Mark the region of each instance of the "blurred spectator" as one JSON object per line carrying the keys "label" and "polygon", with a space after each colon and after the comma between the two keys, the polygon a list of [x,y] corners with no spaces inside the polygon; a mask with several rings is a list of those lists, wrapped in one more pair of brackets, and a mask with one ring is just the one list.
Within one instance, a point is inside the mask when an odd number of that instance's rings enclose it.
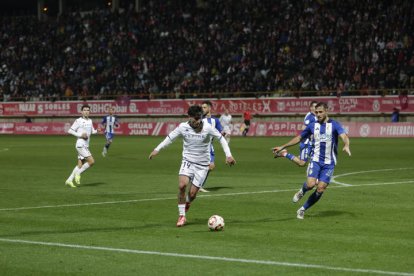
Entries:
{"label": "blurred spectator", "polygon": [[395,123],[398,122],[399,122],[399,109],[395,107],[393,110],[391,117],[391,122]]}
{"label": "blurred spectator", "polygon": [[3,100],[43,100],[96,98],[101,99],[113,98],[126,94],[141,98],[173,98],[210,96],[214,97],[247,96],[263,97],[276,95],[281,96],[317,95],[322,96],[346,96],[359,91],[363,94],[380,94],[380,89],[406,89],[414,87],[414,2],[407,0],[385,1],[368,0],[364,1],[353,0],[345,1],[234,0],[188,1],[149,0],[140,2],[140,10],[137,14],[131,5],[119,13],[111,13],[109,9],[67,14],[41,23],[34,17],[0,17],[0,91],[3,95]]}
{"label": "blurred spectator", "polygon": [[27,115],[23,116],[25,117],[25,123],[32,123],[32,118]]}

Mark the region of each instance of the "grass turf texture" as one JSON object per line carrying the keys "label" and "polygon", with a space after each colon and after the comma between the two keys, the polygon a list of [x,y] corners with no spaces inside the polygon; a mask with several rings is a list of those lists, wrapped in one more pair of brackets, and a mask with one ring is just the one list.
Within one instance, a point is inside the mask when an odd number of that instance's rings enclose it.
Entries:
{"label": "grass turf texture", "polygon": [[[337,181],[354,185],[349,188],[332,183],[320,201],[307,212],[303,221],[296,219],[296,210],[301,206],[291,203],[291,198],[305,180],[305,169],[297,167],[285,158],[273,159],[270,149],[290,138],[232,138],[231,147],[238,164],[231,168],[224,165],[224,157],[220,145],[216,143],[216,170],[210,174],[206,187],[212,192],[205,194],[200,193],[187,215],[188,225],[182,228],[175,228],[177,216],[177,175],[180,164],[182,141],[177,141],[150,161],[147,156],[164,137],[116,137],[105,159],[100,154],[105,141],[102,136],[92,138],[91,149],[96,161],[95,166],[82,175],[82,186],[76,189],[69,188],[63,184],[77,162],[73,137],[4,136],[0,138],[1,191],[0,196],[0,269],[1,275],[57,275],[61,274],[126,275],[169,275],[181,273],[192,275],[216,274],[229,275],[273,275],[278,274],[301,275],[373,275],[383,272],[397,272],[414,273],[414,227],[412,190],[414,184],[413,139],[351,139],[352,158],[340,152],[335,175],[362,172],[338,177]],[[206,221],[213,214],[224,216],[226,227],[223,232],[209,232]],[[10,240],[18,240],[67,244],[73,247],[64,247],[55,245],[16,243]],[[195,257],[177,255],[171,256],[146,254],[142,251],[191,255]],[[269,262],[243,263],[239,259]],[[203,256],[237,259],[203,259]],[[43,208],[13,209],[39,206]],[[88,248],[73,248],[76,244]],[[122,252],[118,249],[128,249],[134,251]],[[324,267],[305,267],[318,264]],[[297,154],[297,147],[291,151]]]}

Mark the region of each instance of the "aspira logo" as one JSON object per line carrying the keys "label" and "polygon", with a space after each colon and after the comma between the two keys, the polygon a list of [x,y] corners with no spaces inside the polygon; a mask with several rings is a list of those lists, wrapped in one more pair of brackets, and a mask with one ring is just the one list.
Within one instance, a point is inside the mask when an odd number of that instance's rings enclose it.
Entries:
{"label": "aspira logo", "polygon": [[318,133],[314,135],[314,139],[317,141],[322,142],[327,142],[332,140],[332,134],[327,134],[323,133],[323,134]]}

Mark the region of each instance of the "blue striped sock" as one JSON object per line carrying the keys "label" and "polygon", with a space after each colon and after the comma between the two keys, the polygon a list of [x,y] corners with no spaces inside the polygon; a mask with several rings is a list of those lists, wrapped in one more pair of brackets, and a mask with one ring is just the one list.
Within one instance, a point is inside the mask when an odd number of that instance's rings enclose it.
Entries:
{"label": "blue striped sock", "polygon": [[303,194],[304,194],[309,190],[311,189],[308,189],[306,180],[303,184],[302,189]]}
{"label": "blue striped sock", "polygon": [[285,157],[290,160],[293,160],[295,157],[293,154],[289,153],[287,153]]}
{"label": "blue striped sock", "polygon": [[315,191],[308,199],[304,205],[303,206],[304,209],[306,210],[316,203],[321,197],[323,193],[318,193],[320,192]]}

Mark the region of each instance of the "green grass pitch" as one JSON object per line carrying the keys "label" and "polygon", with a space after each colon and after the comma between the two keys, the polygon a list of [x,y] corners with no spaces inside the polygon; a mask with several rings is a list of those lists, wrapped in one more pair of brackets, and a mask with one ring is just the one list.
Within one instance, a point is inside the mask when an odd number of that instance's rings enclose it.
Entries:
{"label": "green grass pitch", "polygon": [[[176,229],[178,170],[180,165],[182,144],[181,139],[162,152],[153,160],[148,160],[148,155],[164,137],[116,137],[106,159],[100,155],[104,142],[103,136],[93,136],[90,149],[96,160],[95,166],[82,175],[82,185],[74,190],[63,185],[76,163],[75,141],[74,137],[16,136],[1,135],[0,140],[0,275],[288,275],[414,275],[414,152],[413,139],[351,139],[352,158],[340,152],[334,180],[343,184],[332,183],[320,201],[307,212],[303,221],[296,219],[296,211],[300,206],[292,203],[291,198],[305,180],[305,170],[283,158],[273,159],[270,148],[288,140],[288,137],[270,138],[232,138],[230,146],[238,164],[232,168],[226,166],[220,145],[216,142],[217,168],[210,174],[206,187],[211,193],[200,193],[187,215],[189,225]],[[206,221],[213,214],[224,216],[226,226],[223,232],[209,232]]]}

